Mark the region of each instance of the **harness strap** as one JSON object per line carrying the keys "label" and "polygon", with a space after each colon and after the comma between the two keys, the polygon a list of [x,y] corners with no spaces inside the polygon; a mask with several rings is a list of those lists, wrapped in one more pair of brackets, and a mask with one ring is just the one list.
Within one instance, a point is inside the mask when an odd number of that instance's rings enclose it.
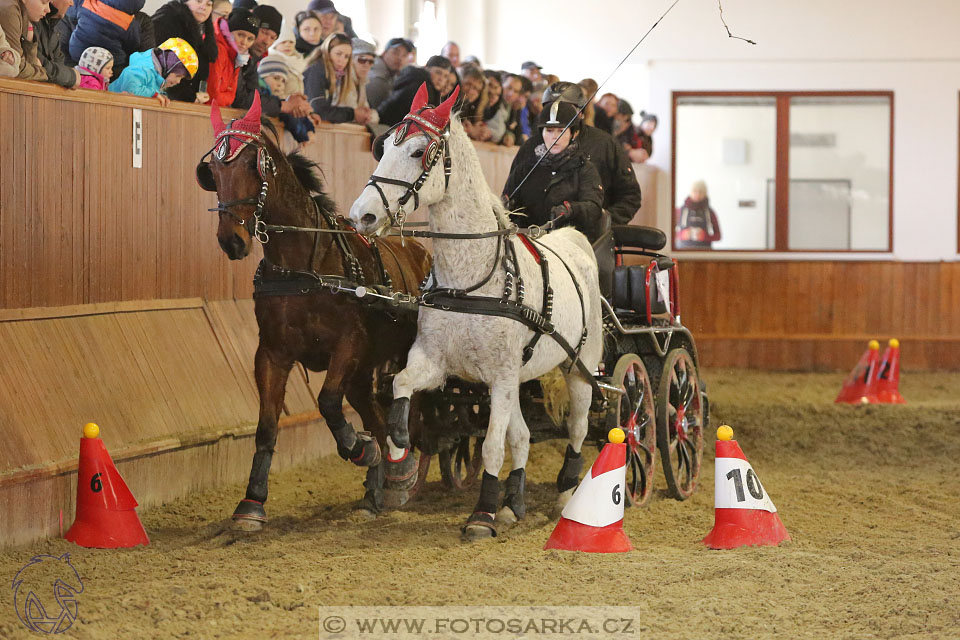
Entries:
{"label": "harness strap", "polygon": [[406,237],[431,238],[438,239],[482,239],[516,234],[519,229],[515,226],[512,226],[488,232],[468,233],[448,233],[427,231],[409,230],[404,229],[397,234]]}
{"label": "harness strap", "polygon": [[[443,287],[439,287],[435,271],[435,262],[431,264],[431,273],[432,286],[428,288],[424,288],[424,293],[444,293],[456,296],[461,296],[472,292],[480,288],[492,279],[500,263],[503,242],[502,235],[498,235],[496,253],[489,272],[482,280],[465,289],[455,289]],[[506,245],[511,245],[508,241]]]}
{"label": "harness strap", "polygon": [[552,249],[548,246],[541,243],[535,243],[550,251],[565,267],[573,283],[579,298],[582,318],[582,334],[578,345],[576,349],[576,353],[579,359],[579,354],[586,341],[588,335],[586,321],[586,312],[583,300],[583,294],[580,286],[572,271],[565,261]]}
{"label": "harness strap", "polygon": [[[552,319],[553,301],[553,291],[550,285],[548,262],[546,258],[531,240],[526,240],[524,243],[535,255],[540,266],[544,290],[541,314],[549,323]],[[523,363],[526,364],[533,356],[534,350],[542,335],[541,333],[535,333],[529,342],[523,350]],[[579,348],[576,355],[579,359]]]}
{"label": "harness strap", "polygon": [[423,294],[422,301],[423,305],[429,308],[437,308],[444,311],[509,318],[520,322],[535,332],[547,333],[566,352],[571,362],[571,367],[576,366],[581,375],[590,383],[597,398],[605,402],[605,398],[591,371],[588,370],[579,357],[579,348],[575,350],[555,329],[552,323],[536,310],[511,302],[505,304],[498,298],[483,296],[460,297],[442,293],[436,294]]}

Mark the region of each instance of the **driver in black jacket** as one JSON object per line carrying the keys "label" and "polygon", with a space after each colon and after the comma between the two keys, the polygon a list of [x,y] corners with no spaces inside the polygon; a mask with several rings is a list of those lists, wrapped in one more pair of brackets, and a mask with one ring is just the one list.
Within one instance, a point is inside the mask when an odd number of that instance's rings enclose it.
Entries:
{"label": "driver in black jacket", "polygon": [[[641,206],[641,191],[630,161],[625,151],[610,134],[594,127],[583,124],[578,139],[583,154],[588,157],[598,171],[603,189],[603,209],[610,213],[613,225],[628,225]],[[586,104],[587,96],[579,85],[567,82],[557,82],[543,92],[543,109],[548,109],[550,104],[556,100],[574,104],[579,108]],[[511,167],[511,175],[526,168],[521,179],[537,160],[534,149],[543,142],[538,130],[519,148]]]}

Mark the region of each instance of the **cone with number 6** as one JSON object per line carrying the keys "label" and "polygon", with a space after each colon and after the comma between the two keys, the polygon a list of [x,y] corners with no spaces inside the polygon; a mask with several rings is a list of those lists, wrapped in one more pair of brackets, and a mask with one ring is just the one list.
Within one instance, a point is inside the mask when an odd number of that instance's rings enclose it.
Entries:
{"label": "cone with number 6", "polygon": [[725,425],[719,428],[717,433],[715,471],[715,524],[713,529],[703,540],[704,544],[713,549],[730,549],[750,545],[774,546],[791,539],[777,514],[777,510],[733,436],[733,429]]}
{"label": "cone with number 6", "polygon": [[76,510],[75,521],[65,536],[66,539],[84,547],[105,548],[118,548],[149,544],[149,540],[136,512],[137,502],[116,468],[99,435],[99,426],[89,423],[84,426],[80,447]]}
{"label": "cone with number 6", "polygon": [[627,552],[633,549],[632,544],[623,529],[626,456],[625,434],[620,428],[610,430],[609,440],[563,510],[561,518],[544,548],[599,553]]}

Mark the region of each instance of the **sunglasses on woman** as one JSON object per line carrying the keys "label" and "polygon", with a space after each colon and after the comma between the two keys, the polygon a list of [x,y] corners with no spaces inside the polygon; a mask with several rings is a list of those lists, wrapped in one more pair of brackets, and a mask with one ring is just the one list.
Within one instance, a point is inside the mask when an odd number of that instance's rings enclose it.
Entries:
{"label": "sunglasses on woman", "polygon": [[373,57],[367,57],[361,56],[356,58],[356,64],[372,65],[375,60]]}

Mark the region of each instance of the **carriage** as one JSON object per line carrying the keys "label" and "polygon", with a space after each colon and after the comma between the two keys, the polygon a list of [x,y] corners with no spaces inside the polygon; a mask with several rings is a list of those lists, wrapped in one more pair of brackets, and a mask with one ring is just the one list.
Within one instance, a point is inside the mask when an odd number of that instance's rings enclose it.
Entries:
{"label": "carriage", "polygon": [[[695,491],[700,471],[704,435],[709,422],[709,404],[705,384],[700,377],[698,352],[692,334],[680,321],[677,261],[658,252],[667,244],[662,230],[639,226],[613,226],[593,245],[602,268],[604,354],[600,367],[593,373],[607,400],[606,406],[595,400],[590,412],[588,439],[601,447],[611,427],[620,427],[625,433],[628,452],[626,494],[629,505],[643,506],[653,490],[657,448],[669,495],[683,501]],[[452,489],[465,489],[476,481],[482,465],[480,452],[490,410],[486,386],[450,377],[442,390],[423,392],[419,405],[424,430],[413,439],[420,452],[417,483],[411,494],[421,489],[436,455],[443,484]],[[559,404],[537,379],[521,385],[521,406],[534,442],[565,437]],[[377,395],[387,404],[392,398],[392,369],[381,371]]]}
{"label": "carriage", "polygon": [[[422,86],[407,117],[395,128],[393,145],[380,145],[381,164],[351,208],[349,222],[336,218],[308,159],[280,155],[273,132],[262,133],[258,98],[246,116],[225,126],[216,107],[211,112],[216,144],[196,167],[199,186],[218,193],[218,241],[230,259],[243,259],[258,240],[265,252],[255,280],[255,309],[261,336],[254,364],[261,409],[248,491],[232,515],[239,528],[257,531],[267,520],[264,505],[286,379],[295,361],[326,374],[317,406],[335,438],[339,456],[367,470],[360,510],[375,516],[383,507],[400,506],[423,485],[432,457],[437,454],[446,485],[465,489],[482,473],[480,499],[462,531],[469,540],[497,534],[497,525],[523,518],[525,467],[530,443],[562,436],[564,422],[569,441],[557,483],[559,504],[570,498],[582,472],[581,446],[588,438],[600,444],[613,426],[625,430],[629,454],[627,497],[632,504],[643,504],[651,495],[657,448],[670,494],[683,500],[696,489],[709,410],[692,334],[680,323],[677,264],[660,252],[667,240],[661,231],[644,227],[607,225],[593,246],[575,230],[518,229],[482,179],[475,151],[452,109],[458,91],[436,108],[426,106],[426,88]],[[429,210],[430,231],[404,230],[405,203]],[[498,476],[508,444],[513,464],[500,507]],[[343,413],[344,398],[355,408],[367,430],[356,432]],[[432,261],[421,244],[404,238],[434,238]]]}

